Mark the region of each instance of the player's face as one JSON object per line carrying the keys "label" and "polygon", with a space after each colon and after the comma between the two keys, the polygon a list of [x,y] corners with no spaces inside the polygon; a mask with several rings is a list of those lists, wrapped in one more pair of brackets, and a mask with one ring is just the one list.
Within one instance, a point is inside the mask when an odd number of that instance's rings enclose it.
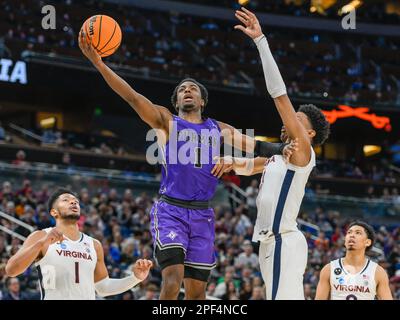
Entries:
{"label": "player's face", "polygon": [[316,133],[313,129],[311,123],[308,118],[306,114],[302,112],[297,112],[296,115],[298,119],[304,127],[306,130],[310,139],[310,140],[314,137]]}
{"label": "player's face", "polygon": [[345,246],[347,250],[351,251],[356,250],[360,250],[360,249],[364,250],[371,244],[371,240],[368,237],[363,227],[359,226],[351,226],[353,227],[349,228],[346,234],[345,239]]}
{"label": "player's face", "polygon": [[80,216],[80,209],[79,200],[74,196],[70,194],[64,194],[60,195],[57,201],[56,208],[60,218],[66,220],[78,220]]}
{"label": "player's face", "polygon": [[177,94],[177,107],[181,110],[186,111],[197,111],[204,106],[204,101],[202,98],[200,89],[198,85],[190,81],[186,81],[181,84],[178,89]]}

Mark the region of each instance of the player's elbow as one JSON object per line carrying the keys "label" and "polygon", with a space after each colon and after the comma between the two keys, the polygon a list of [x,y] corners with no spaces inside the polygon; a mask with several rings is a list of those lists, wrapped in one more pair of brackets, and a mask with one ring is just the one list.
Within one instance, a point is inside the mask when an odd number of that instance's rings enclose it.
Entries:
{"label": "player's elbow", "polygon": [[17,265],[10,259],[7,263],[5,268],[5,272],[8,277],[15,277],[19,275],[20,273],[17,269]]}

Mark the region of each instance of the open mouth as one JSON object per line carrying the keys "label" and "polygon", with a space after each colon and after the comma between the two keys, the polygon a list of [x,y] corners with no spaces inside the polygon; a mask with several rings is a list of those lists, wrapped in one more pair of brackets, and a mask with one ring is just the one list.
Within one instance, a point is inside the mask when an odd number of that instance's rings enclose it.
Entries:
{"label": "open mouth", "polygon": [[80,211],[79,210],[78,207],[70,207],[71,211],[76,212]]}
{"label": "open mouth", "polygon": [[190,95],[185,95],[183,98],[184,101],[192,101],[193,99],[194,98]]}

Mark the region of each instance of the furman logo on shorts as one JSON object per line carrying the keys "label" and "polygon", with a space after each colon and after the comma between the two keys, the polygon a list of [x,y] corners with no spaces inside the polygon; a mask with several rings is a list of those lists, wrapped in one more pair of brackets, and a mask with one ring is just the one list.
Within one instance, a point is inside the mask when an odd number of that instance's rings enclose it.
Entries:
{"label": "furman logo on shorts", "polygon": [[168,237],[172,240],[174,240],[177,235],[175,232],[171,231],[170,232],[167,236]]}

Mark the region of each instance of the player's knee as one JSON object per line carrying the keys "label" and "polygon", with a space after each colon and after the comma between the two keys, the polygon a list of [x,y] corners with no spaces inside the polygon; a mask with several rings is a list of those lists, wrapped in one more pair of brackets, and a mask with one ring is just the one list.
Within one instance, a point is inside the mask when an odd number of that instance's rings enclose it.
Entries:
{"label": "player's knee", "polygon": [[171,276],[163,279],[162,287],[165,292],[172,296],[177,296],[179,293],[181,286],[181,282],[183,281],[176,276]]}

